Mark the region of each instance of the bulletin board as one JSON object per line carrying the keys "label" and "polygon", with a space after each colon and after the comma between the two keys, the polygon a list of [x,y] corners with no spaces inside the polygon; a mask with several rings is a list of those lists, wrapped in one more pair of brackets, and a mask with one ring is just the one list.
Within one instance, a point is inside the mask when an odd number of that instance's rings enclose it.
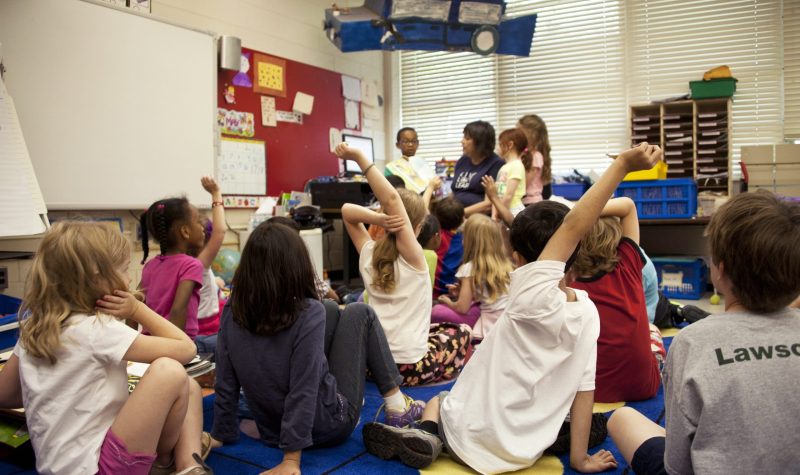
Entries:
{"label": "bulletin board", "polygon": [[[338,73],[242,47],[242,56],[247,59],[247,72],[220,70],[218,74],[218,87],[217,102],[219,108],[252,115],[253,125],[234,131],[238,136],[223,132],[223,143],[227,142],[226,137],[264,142],[264,160],[269,171],[266,175],[266,194],[276,196],[283,192],[302,191],[307,181],[318,176],[339,174],[339,161],[329,148],[329,132],[332,127],[340,130],[345,127],[344,99],[342,95],[342,76]],[[272,57],[274,64],[282,65],[283,85],[276,81],[271,84],[274,94],[255,93],[254,62],[255,55]],[[291,113],[297,92],[314,96],[312,114],[302,115],[302,124],[280,121]],[[277,121],[275,126],[262,126],[262,97],[274,97]],[[251,194],[239,193],[222,186],[223,194]],[[280,95],[281,88],[284,96]]]}

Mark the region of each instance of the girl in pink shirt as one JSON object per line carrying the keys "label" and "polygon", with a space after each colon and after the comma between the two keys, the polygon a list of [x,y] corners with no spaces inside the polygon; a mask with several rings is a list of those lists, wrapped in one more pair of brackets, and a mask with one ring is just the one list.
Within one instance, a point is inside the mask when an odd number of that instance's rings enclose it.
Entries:
{"label": "girl in pink shirt", "polygon": [[551,172],[550,146],[546,124],[538,115],[530,114],[520,118],[517,124],[517,128],[521,129],[525,134],[528,140],[527,153],[522,154],[521,159],[526,170],[526,193],[522,200],[526,206],[537,202],[543,199],[542,193],[545,185],[552,181]]}
{"label": "girl in pink shirt", "polygon": [[[203,262],[195,257],[205,246],[205,227],[203,216],[185,197],[160,200],[152,204],[140,219],[142,231],[143,263],[147,258],[149,249],[148,240],[150,234],[159,243],[161,253],[147,262],[142,271],[141,290],[145,293],[145,303],[157,313],[170,321],[194,340],[198,333],[198,309],[204,270]],[[218,200],[218,188],[212,178],[204,177],[202,181],[204,188],[212,194],[212,207],[222,206],[222,202]]]}

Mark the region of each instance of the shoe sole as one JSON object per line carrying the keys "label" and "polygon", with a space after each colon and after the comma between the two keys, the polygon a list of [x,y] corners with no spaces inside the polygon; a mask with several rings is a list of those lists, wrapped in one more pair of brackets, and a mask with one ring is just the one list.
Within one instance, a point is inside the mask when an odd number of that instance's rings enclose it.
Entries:
{"label": "shoe sole", "polygon": [[430,444],[420,439],[403,433],[392,427],[381,424],[369,423],[364,426],[362,436],[368,452],[384,460],[389,460],[396,456],[406,465],[416,469],[424,468],[433,463],[434,459],[433,449]]}

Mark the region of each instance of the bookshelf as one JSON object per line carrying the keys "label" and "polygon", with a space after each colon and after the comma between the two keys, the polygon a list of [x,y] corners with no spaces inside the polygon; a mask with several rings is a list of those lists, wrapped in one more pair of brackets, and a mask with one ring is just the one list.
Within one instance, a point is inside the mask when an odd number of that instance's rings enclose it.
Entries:
{"label": "bookshelf", "polygon": [[660,144],[664,152],[664,159],[668,167],[667,178],[691,178],[697,182],[698,192],[712,192],[729,196],[732,192],[732,149],[730,145],[731,135],[731,101],[727,98],[719,99],[688,100],[658,104],[636,105],[630,107],[631,133],[631,143],[635,145],[643,141]]}

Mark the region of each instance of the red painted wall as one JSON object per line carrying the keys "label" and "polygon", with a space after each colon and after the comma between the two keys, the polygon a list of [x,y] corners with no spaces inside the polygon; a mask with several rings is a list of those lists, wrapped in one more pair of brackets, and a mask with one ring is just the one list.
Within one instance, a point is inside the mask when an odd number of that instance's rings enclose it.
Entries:
{"label": "red painted wall", "polygon": [[[344,100],[342,96],[341,74],[286,59],[286,97],[276,97],[276,110],[291,112],[296,92],[301,92],[314,96],[314,103],[312,113],[303,117],[303,125],[278,121],[277,127],[262,127],[260,95],[249,88],[235,86],[235,104],[227,104],[223,95],[226,85],[231,85],[236,71],[220,70],[218,76],[218,106],[230,110],[254,113],[255,137],[237,137],[264,141],[266,145],[267,165],[267,193],[273,197],[282,192],[301,191],[308,180],[321,175],[336,175],[339,171],[339,161],[329,150],[329,131],[331,127],[341,130],[345,125]],[[250,52],[250,69],[248,74],[253,80],[253,53],[261,53],[242,47],[242,53]]]}

